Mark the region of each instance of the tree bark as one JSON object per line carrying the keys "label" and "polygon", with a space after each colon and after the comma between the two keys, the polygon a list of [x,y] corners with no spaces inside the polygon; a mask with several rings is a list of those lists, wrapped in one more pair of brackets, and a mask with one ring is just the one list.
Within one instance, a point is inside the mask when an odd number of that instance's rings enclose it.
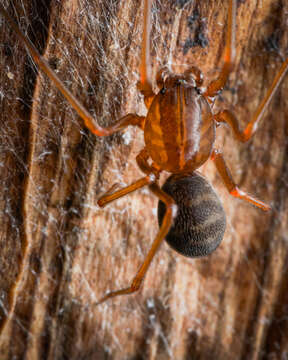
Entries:
{"label": "tree bark", "polygon": [[[134,193],[102,209],[97,208],[97,199],[116,182],[128,184],[142,176],[136,165],[135,158],[144,145],[142,131],[134,128],[107,138],[97,138],[91,134],[55,87],[34,65],[21,42],[1,16],[0,29],[1,122],[0,145],[1,186],[0,199],[0,269],[1,312],[0,359],[258,359],[280,359],[286,356],[288,349],[288,287],[286,279],[288,251],[287,235],[288,219],[288,102],[287,97],[288,81],[286,77],[265,114],[259,130],[248,144],[239,144],[227,127],[217,129],[216,148],[223,148],[223,154],[236,181],[242,189],[271,204],[273,210],[266,213],[230,196],[210,160],[200,170],[216,188],[227,214],[227,229],[222,244],[210,257],[198,259],[184,258],[174,252],[164,243],[157,254],[145,279],[143,288],[135,295],[119,297],[95,307],[95,303],[106,291],[127,286],[143,261],[158,230],[156,211],[158,201],[146,189]],[[146,115],[143,99],[136,90],[140,54],[143,16],[142,1],[85,0],[41,1],[20,0],[3,2],[23,30],[71,90],[102,125],[113,124],[117,118],[130,112]],[[237,52],[235,68],[225,89],[213,107],[213,111],[228,108],[235,112],[243,128],[264,96],[285,57],[288,42],[287,23],[288,3],[280,0],[238,1],[236,42]],[[191,64],[200,67],[205,75],[205,85],[215,78],[222,64],[228,1],[175,1],[161,0],[153,3],[151,50],[154,75],[163,64],[172,64],[174,72],[182,72]]]}

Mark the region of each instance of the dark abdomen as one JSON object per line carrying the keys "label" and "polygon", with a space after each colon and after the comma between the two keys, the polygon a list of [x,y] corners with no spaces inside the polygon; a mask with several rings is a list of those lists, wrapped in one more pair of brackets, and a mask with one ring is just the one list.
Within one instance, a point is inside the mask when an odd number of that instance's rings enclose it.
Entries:
{"label": "dark abdomen", "polygon": [[[223,238],[226,225],[226,216],[220,200],[212,187],[205,178],[195,171],[193,174],[185,175],[173,175],[168,178],[162,189],[173,198],[178,206],[178,212],[173,225],[170,229],[166,239],[169,245],[175,250],[185,256],[192,257],[206,256],[215,250],[218,246]],[[158,208],[158,217],[159,225],[161,225],[165,214],[165,206],[163,202],[159,201]]]}

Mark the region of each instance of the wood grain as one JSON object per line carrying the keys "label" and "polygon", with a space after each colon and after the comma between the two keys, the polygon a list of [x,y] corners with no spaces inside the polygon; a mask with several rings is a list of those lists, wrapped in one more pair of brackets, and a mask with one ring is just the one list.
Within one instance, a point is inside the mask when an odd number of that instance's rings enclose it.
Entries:
{"label": "wood grain", "polygon": [[[211,162],[202,168],[221,198],[227,215],[228,225],[223,243],[210,257],[194,260],[181,257],[164,244],[157,255],[145,280],[143,289],[136,295],[115,299],[97,307],[92,304],[108,290],[126,286],[135,274],[157,232],[156,210],[157,201],[147,190],[139,191],[100,210],[96,205],[96,200],[116,182],[128,184],[141,176],[134,158],[144,145],[141,130],[130,128],[124,133],[101,139],[96,138],[83,128],[82,122],[46,77],[35,69],[25,49],[5,22],[0,17],[0,97],[1,101],[0,170],[0,306],[1,323],[0,350],[1,359],[240,359],[278,359],[287,357],[288,343],[287,229],[288,225],[288,125],[287,76],[274,99],[257,134],[248,144],[237,144],[228,128],[218,128],[217,147],[223,147],[224,156],[241,188],[271,204],[274,210],[267,214],[228,195]],[[9,11],[72,91],[102,125],[111,124],[119,117],[129,112],[145,114],[143,100],[136,90],[142,27],[142,1],[86,0],[15,1],[4,1]],[[287,23],[288,3],[282,0],[238,1],[237,20],[237,53],[235,70],[214,109],[229,108],[235,111],[244,126],[267,90],[287,53],[288,41]],[[199,66],[206,75],[206,83],[215,77],[221,65],[227,4],[221,0],[174,1],[163,0],[154,2],[152,40],[153,72],[168,62],[180,73],[188,63]]]}

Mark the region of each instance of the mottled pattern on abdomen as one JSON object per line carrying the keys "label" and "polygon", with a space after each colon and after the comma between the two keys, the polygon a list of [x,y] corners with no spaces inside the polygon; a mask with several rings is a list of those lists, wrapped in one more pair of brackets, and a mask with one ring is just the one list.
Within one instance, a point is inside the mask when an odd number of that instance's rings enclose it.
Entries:
{"label": "mottled pattern on abdomen", "polygon": [[[168,178],[162,189],[173,198],[178,206],[178,212],[173,225],[165,239],[173,249],[185,256],[192,257],[206,256],[215,250],[218,246],[223,238],[226,225],[226,218],[224,210],[218,197],[212,187],[205,178],[198,173],[195,172],[189,175],[173,175]],[[165,212],[165,206],[163,202],[159,201],[158,210],[158,220],[161,225]]]}

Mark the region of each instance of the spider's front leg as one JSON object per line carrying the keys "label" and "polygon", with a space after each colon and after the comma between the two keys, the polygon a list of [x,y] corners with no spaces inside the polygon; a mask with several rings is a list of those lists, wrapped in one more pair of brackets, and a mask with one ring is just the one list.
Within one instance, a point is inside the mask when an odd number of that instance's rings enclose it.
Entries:
{"label": "spider's front leg", "polygon": [[228,17],[228,21],[226,35],[226,39],[224,53],[224,63],[221,71],[218,78],[209,84],[205,93],[204,96],[209,97],[215,97],[224,87],[233,68],[234,63],[235,59],[235,45],[236,11],[236,0],[230,0],[229,3]]}
{"label": "spider's front leg", "polygon": [[50,66],[46,60],[41,56],[36,48],[33,44],[23,33],[5,9],[1,3],[0,6],[0,13],[2,13],[14,31],[28,49],[30,54],[37,65],[49,78],[67,100],[82,119],[86,127],[94,134],[98,136],[108,136],[125,128],[130,125],[138,126],[143,129],[145,120],[145,116],[139,116],[135,114],[128,114],[117,121],[114,125],[107,127],[101,127],[74,95],[67,88]]}

